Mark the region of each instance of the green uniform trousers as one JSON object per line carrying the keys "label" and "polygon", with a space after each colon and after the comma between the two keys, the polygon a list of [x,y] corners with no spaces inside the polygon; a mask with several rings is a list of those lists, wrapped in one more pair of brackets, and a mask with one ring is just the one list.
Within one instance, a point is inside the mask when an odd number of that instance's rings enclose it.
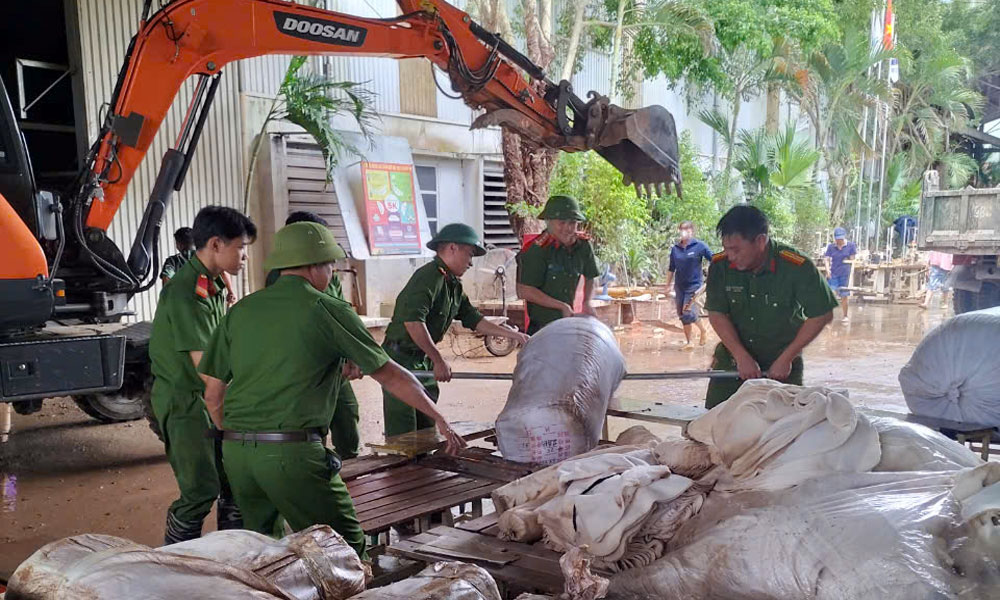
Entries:
{"label": "green uniform trousers", "polygon": [[153,411],[161,430],[169,463],[174,473],[180,492],[180,497],[170,506],[169,511],[178,519],[187,523],[202,521],[209,513],[213,503],[221,494],[228,497],[229,487],[214,440],[206,438],[205,434],[212,426],[201,395],[197,392],[177,392],[154,383],[151,398]]}
{"label": "green uniform trousers", "polygon": [[343,537],[356,551],[362,559],[366,559],[365,538],[353,502],[341,477],[330,469],[325,447],[319,442],[269,443],[253,443],[227,440],[223,442],[223,451],[235,499],[241,510],[245,528],[270,536],[281,537],[282,517],[295,532],[317,524],[327,524]]}
{"label": "green uniform trousers", "polygon": [[[434,427],[435,424],[431,418],[403,402],[383,388],[383,402],[384,432],[386,436],[391,436],[427,428]],[[420,370],[433,371],[433,362],[426,356],[413,356],[395,351],[390,347],[385,347],[389,356],[403,367],[411,371]],[[436,403],[439,397],[440,392],[437,381],[432,377],[419,378],[429,397]]]}
{"label": "green uniform trousers", "polygon": [[[742,384],[744,380],[736,379],[711,379],[708,387],[705,406],[710,409],[729,399],[738,389]],[[735,359],[721,342],[715,349],[712,369],[733,371],[737,369]],[[803,385],[803,376],[804,364],[801,356],[797,356],[792,362],[790,374],[784,383]],[[768,369],[780,353],[770,356],[754,356],[763,373]]]}
{"label": "green uniform trousers", "polygon": [[338,389],[333,417],[330,424],[330,431],[331,441],[339,456],[344,460],[357,457],[360,453],[359,404],[349,381],[344,379]]}

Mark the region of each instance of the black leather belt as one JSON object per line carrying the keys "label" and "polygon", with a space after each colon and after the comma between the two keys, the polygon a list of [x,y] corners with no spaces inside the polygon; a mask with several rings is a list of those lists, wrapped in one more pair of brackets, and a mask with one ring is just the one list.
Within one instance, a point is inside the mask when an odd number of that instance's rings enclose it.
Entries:
{"label": "black leather belt", "polygon": [[226,431],[222,432],[222,439],[229,441],[238,441],[256,443],[278,443],[301,442],[324,442],[324,436],[315,431],[303,431],[279,432],[242,432]]}

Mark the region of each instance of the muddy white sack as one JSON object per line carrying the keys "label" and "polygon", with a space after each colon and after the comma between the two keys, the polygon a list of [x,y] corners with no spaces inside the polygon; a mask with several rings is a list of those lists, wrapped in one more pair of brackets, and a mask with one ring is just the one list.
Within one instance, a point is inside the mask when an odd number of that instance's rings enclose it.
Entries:
{"label": "muddy white sack", "polygon": [[547,326],[532,337],[519,354],[513,382],[507,401],[496,422],[496,430],[500,450],[504,457],[512,461],[551,464],[590,450],[598,443],[606,411],[613,394],[625,374],[625,362],[611,330],[597,319],[584,317],[561,319]]}

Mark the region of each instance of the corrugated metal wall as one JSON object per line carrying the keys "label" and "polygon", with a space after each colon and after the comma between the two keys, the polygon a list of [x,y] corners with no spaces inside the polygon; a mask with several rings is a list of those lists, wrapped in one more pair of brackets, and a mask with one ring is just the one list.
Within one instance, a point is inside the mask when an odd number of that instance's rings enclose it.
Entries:
{"label": "corrugated metal wall", "polygon": [[[199,208],[213,204],[242,207],[243,165],[240,136],[241,120],[236,65],[231,65],[225,70],[200,143],[182,191],[176,194],[167,211],[161,234],[160,249],[162,258],[174,253],[172,232],[182,226],[190,226]],[[76,5],[81,45],[79,63],[84,86],[88,138],[93,139],[97,134],[98,115],[110,97],[125,50],[139,20],[143,0],[77,0]],[[127,253],[152,188],[162,155],[177,133],[193,89],[193,80],[183,87],[132,182],[127,195],[109,232],[110,237]],[[132,320],[152,319],[155,308],[155,300],[161,287],[158,283],[154,288],[133,298],[132,308],[137,314]],[[235,281],[237,290],[242,289],[241,281]]]}

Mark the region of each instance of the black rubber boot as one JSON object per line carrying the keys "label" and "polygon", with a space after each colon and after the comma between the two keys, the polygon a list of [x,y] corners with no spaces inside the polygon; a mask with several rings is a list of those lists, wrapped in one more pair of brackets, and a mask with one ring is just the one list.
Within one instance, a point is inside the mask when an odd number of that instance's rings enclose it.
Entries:
{"label": "black rubber boot", "polygon": [[202,521],[183,521],[177,518],[172,512],[168,512],[166,522],[166,528],[164,540],[164,544],[167,545],[199,538],[202,532]]}
{"label": "black rubber boot", "polygon": [[217,502],[217,530],[243,529],[243,522],[241,512],[233,499],[220,497]]}

